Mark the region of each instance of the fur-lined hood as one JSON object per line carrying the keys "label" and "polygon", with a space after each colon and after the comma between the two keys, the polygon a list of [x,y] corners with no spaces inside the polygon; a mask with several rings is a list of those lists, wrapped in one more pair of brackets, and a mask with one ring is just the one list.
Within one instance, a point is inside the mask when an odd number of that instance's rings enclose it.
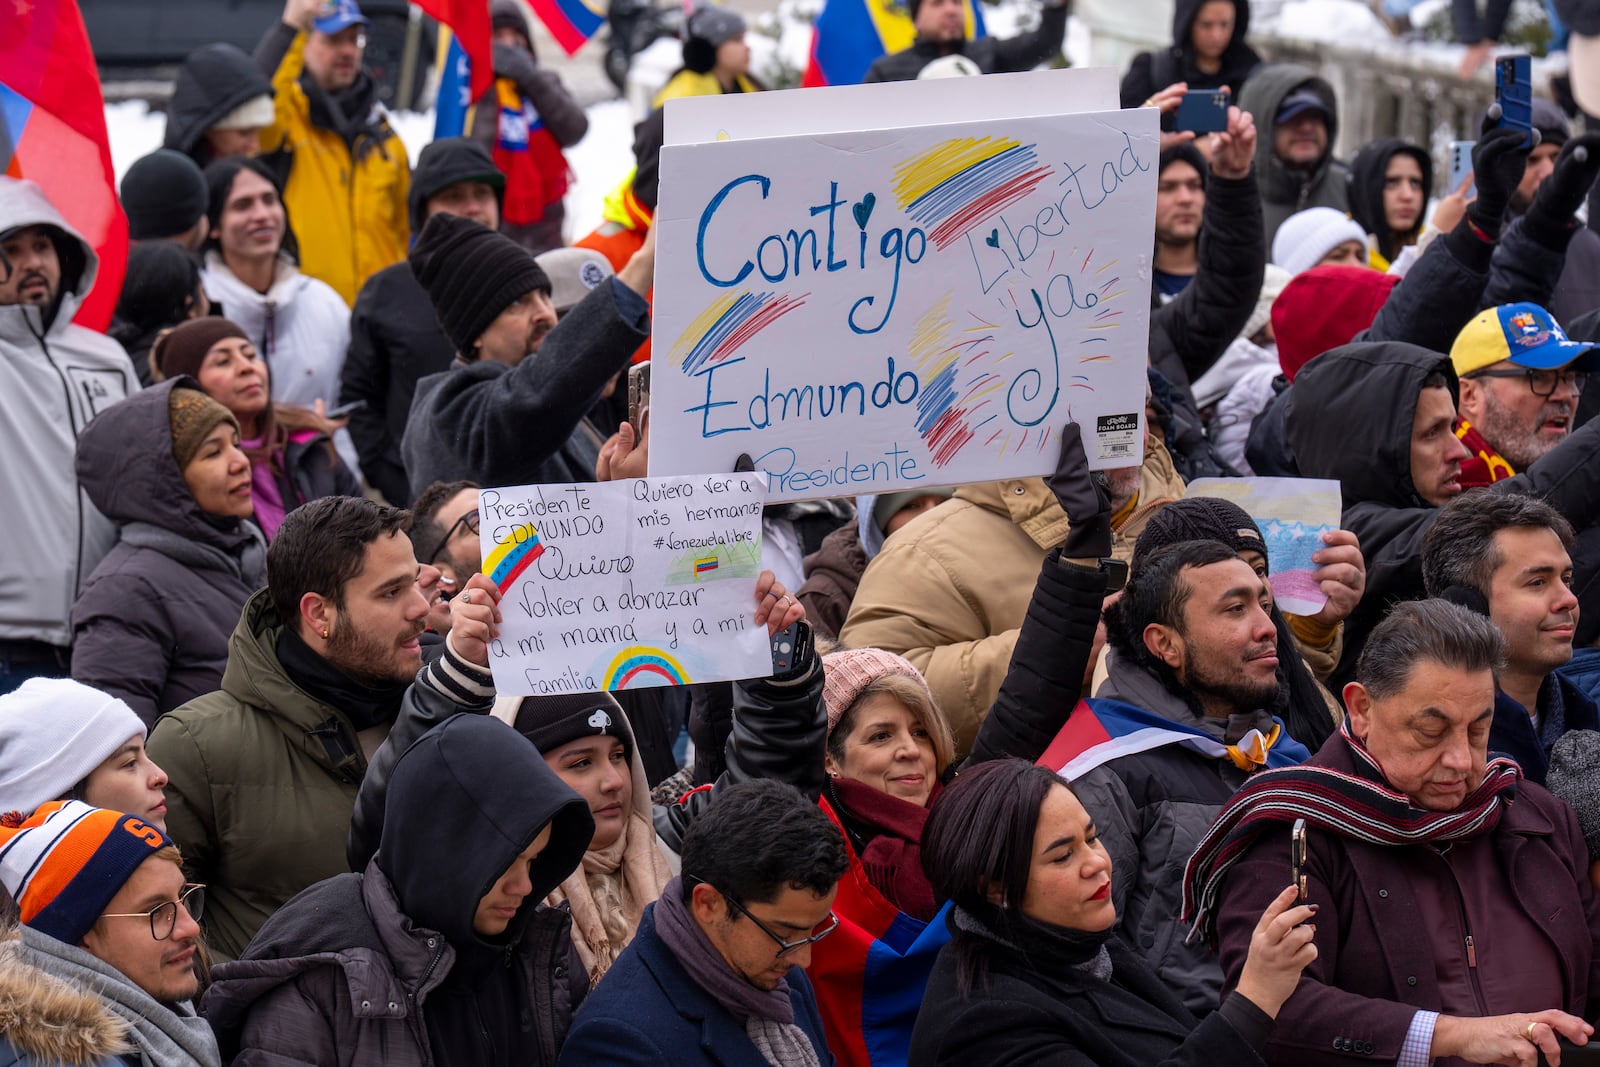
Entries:
{"label": "fur-lined hood", "polygon": [[15,1056],[19,1063],[61,1064],[71,1067],[104,1064],[131,1050],[126,1023],[109,1010],[99,996],[51,975],[23,958],[20,940],[14,930],[0,937],[0,1061],[11,1062],[6,1056]]}

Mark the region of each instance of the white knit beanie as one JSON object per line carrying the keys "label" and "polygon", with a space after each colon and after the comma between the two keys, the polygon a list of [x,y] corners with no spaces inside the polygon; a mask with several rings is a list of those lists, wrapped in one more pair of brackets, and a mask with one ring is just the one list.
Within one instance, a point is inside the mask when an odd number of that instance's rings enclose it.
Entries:
{"label": "white knit beanie", "polygon": [[1255,308],[1239,336],[1248,340],[1252,338],[1270,321],[1272,305],[1291,279],[1292,275],[1279,265],[1270,263],[1265,266],[1263,282],[1257,300]]}
{"label": "white knit beanie", "polygon": [[0,813],[14,811],[30,813],[43,803],[65,796],[104,760],[135,736],[145,737],[148,729],[140,718],[124,701],[68,678],[30,678],[12,693],[0,697]]}
{"label": "white knit beanie", "polygon": [[1292,277],[1317,265],[1324,256],[1337,246],[1348,241],[1356,241],[1366,248],[1366,235],[1362,227],[1345,213],[1329,207],[1315,207],[1293,214],[1281,224],[1273,240],[1271,261],[1289,272]]}

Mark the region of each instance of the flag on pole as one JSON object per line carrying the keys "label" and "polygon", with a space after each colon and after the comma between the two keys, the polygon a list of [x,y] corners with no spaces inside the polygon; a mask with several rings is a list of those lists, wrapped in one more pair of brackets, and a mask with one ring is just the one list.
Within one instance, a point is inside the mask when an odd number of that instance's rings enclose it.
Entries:
{"label": "flag on pole", "polygon": [[470,61],[460,43],[448,29],[441,29],[436,64],[440,74],[435,106],[436,118],[433,140],[464,136],[467,131],[467,122],[473,100],[471,89]]}
{"label": "flag on pole", "polygon": [[412,0],[420,9],[451,31],[450,35],[469,62],[468,102],[475,101],[488,90],[493,80],[493,63],[491,19],[487,0]]}
{"label": "flag on pole", "polygon": [[[883,55],[900,51],[911,46],[916,36],[907,5],[897,0],[827,0],[815,24],[810,61],[802,81],[803,86],[859,84],[874,60]],[[986,31],[978,0],[967,0],[967,39],[983,37]]]}
{"label": "flag on pole", "polygon": [[0,20],[0,173],[36,181],[59,212],[94,248],[100,260],[97,281],[74,317],[78,325],[102,331],[109,323],[122,286],[129,244],[127,221],[117,197],[99,77],[85,25],[76,0],[17,0]]}

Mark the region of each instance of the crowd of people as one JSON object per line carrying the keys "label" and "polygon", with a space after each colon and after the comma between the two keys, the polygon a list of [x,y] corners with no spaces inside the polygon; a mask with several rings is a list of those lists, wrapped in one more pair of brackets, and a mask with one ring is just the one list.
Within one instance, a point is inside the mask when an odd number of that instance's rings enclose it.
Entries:
{"label": "crowd of people", "polygon": [[[1387,137],[1337,157],[1340,99],[1311,69],[1263,62],[1247,43],[1247,0],[1178,2],[1173,48],[1134,59],[1121,103],[1173,113],[1187,88],[1230,87],[1239,103],[1215,135],[1164,130],[1157,178],[1143,461],[1094,473],[1072,422],[1052,475],[765,507],[753,622],[789,642],[770,675],[732,683],[531,697],[497,693],[489,656],[503,618],[478,526],[481,487],[644,477],[650,431],[630,421],[623,373],[648,355],[664,102],[681,96],[758,91],[739,14],[711,4],[690,13],[683,62],[635,133],[635,168],[608,198],[601,227],[565,244],[566,149],[586,134],[584,112],[535,55],[521,5],[493,0],[495,82],[468,136],[434,141],[410,165],[362,62],[367,21],[354,0],[291,0],[253,56],[223,44],[198,49],[179,71],[164,147],[130,167],[120,191],[135,243],[110,331],[74,324],[98,259],[38,184],[0,176],[0,484],[11,504],[0,524],[0,1062],[32,1065],[411,1064],[1085,1065],[1556,1064],[1600,1015],[1600,484],[1600,235],[1583,220],[1600,168],[1600,139],[1541,102],[1531,135],[1485,118],[1472,154],[1475,188],[1438,189],[1428,148]],[[1189,492],[1198,477],[1256,475],[1337,480],[1343,517],[1312,556],[1322,608],[1296,615],[1274,599],[1269,537],[1237,503]],[[914,45],[873,64],[868,81],[1027,69],[1059,50],[1068,9],[1050,0],[1020,38],[969,40],[961,0],[913,0]]]}

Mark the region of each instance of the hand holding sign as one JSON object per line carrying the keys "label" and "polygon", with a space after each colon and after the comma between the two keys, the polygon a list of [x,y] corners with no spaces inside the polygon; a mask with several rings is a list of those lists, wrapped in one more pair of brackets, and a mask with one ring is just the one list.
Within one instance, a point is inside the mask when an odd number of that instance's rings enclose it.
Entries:
{"label": "hand holding sign", "polygon": [[485,669],[489,668],[489,646],[498,636],[498,626],[502,619],[498,604],[501,598],[500,592],[484,574],[473,574],[461,592],[455,595],[449,603],[451,624],[447,642],[450,648],[459,658]]}
{"label": "hand holding sign", "polygon": [[[500,693],[542,695],[768,676],[773,670],[766,628],[791,612],[773,607],[772,582],[759,586],[764,475],[754,472],[602,483],[483,489],[479,499],[484,579],[501,593],[499,631],[488,641],[490,665]],[[753,611],[750,597],[757,588],[766,602]]]}

